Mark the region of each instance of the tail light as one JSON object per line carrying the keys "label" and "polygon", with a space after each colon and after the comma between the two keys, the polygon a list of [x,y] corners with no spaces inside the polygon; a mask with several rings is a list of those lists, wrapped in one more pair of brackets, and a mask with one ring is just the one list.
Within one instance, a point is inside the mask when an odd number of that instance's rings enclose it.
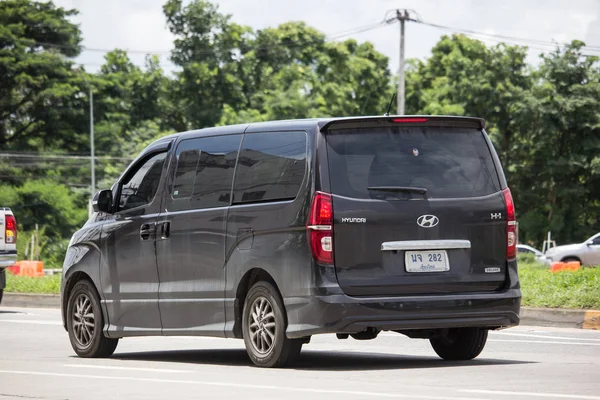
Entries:
{"label": "tail light", "polygon": [[316,192],[313,199],[309,218],[307,226],[307,232],[310,246],[313,256],[318,263],[325,264],[333,264],[333,209],[332,198],[330,194],[321,192]]}
{"label": "tail light", "polygon": [[517,239],[516,225],[515,208],[511,193],[509,187],[503,190],[504,199],[506,204],[507,222],[507,259],[513,259],[516,257],[517,253],[516,245]]}
{"label": "tail light", "polygon": [[6,215],[5,218],[5,243],[10,244],[16,244],[17,236],[17,229],[16,220],[14,216],[10,215]]}

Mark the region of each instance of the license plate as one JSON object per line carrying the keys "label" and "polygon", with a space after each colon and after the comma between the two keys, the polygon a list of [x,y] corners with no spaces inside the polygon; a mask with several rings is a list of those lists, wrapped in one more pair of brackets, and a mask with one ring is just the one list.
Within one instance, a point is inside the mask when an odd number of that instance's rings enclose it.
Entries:
{"label": "license plate", "polygon": [[450,267],[448,261],[447,252],[444,250],[439,250],[435,251],[405,251],[405,266],[407,272],[440,272],[449,271]]}

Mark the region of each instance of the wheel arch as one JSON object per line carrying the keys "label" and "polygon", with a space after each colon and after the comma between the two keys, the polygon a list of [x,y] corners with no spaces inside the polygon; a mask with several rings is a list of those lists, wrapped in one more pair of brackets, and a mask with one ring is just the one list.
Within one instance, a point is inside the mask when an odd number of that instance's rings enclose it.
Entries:
{"label": "wheel arch", "polygon": [[[95,289],[98,296],[101,300],[99,288],[98,286],[91,277],[88,273],[80,270],[76,270],[71,272],[63,278],[64,282],[62,293],[61,311],[63,324],[63,327],[67,330],[66,314],[69,298],[74,286],[79,282],[83,280],[88,280],[94,289]],[[105,319],[105,321],[107,317],[104,309],[101,305],[101,309]]]}
{"label": "wheel arch", "polygon": [[561,256],[561,262],[564,262],[569,259],[573,259],[581,263],[583,262],[579,256],[571,255]]}
{"label": "wheel arch", "polygon": [[242,327],[243,306],[247,295],[251,287],[256,283],[260,281],[266,281],[273,285],[283,302],[283,297],[279,288],[274,278],[266,270],[256,267],[247,271],[240,280],[237,286],[234,304],[234,322],[233,333],[235,338],[243,338]]}

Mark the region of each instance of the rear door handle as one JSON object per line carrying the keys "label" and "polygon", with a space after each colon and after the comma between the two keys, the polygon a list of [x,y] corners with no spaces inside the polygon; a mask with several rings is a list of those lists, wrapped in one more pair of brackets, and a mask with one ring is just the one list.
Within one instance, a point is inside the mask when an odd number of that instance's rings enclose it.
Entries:
{"label": "rear door handle", "polygon": [[145,240],[154,239],[156,231],[156,227],[155,223],[146,223],[141,225],[140,230],[140,236],[142,240]]}

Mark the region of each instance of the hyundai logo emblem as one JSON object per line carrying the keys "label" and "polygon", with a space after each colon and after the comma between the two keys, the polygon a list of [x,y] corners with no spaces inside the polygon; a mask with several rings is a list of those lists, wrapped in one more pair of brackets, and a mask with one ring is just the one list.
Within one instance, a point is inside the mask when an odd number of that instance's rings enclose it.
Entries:
{"label": "hyundai logo emblem", "polygon": [[425,228],[431,228],[437,226],[439,222],[439,218],[434,215],[421,215],[417,220],[417,224],[422,227]]}

